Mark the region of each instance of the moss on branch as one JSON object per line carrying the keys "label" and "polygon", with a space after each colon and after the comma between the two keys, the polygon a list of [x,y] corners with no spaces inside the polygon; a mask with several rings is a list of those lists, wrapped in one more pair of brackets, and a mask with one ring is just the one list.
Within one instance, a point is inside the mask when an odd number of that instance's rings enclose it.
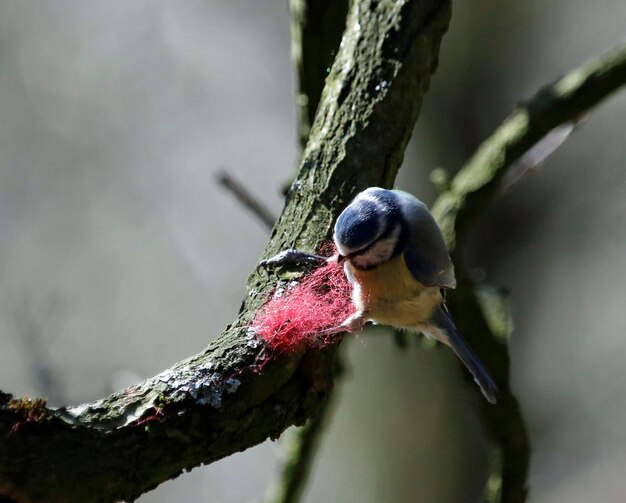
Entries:
{"label": "moss on branch", "polygon": [[626,82],[626,46],[621,46],[602,56],[594,58],[568,73],[557,81],[543,88],[531,99],[514,110],[464,165],[452,181],[450,189],[441,195],[434,206],[433,210],[451,247],[462,239],[464,234],[485,210],[508,168],[553,129],[567,122],[576,121]]}

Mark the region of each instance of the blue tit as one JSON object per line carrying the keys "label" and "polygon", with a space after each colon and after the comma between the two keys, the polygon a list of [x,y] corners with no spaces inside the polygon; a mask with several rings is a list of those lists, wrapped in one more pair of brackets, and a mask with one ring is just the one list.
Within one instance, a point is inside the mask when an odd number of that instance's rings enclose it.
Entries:
{"label": "blue tit", "polygon": [[445,290],[456,288],[454,269],[440,229],[425,204],[411,194],[398,190],[389,190],[373,187],[358,194],[339,216],[334,227],[334,241],[338,251],[338,261],[344,261],[345,274],[352,286],[352,299],[357,311],[336,330],[357,331],[367,321],[413,331],[420,331],[452,348],[470,372],[489,403],[495,403],[498,388],[483,365],[459,333],[445,306]]}

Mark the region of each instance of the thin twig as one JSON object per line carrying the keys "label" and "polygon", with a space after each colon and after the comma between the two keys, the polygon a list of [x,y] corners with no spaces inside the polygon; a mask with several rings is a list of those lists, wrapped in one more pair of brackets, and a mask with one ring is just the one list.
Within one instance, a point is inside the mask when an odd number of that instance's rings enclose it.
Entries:
{"label": "thin twig", "polygon": [[270,230],[276,222],[278,217],[273,214],[268,208],[255,197],[238,181],[228,173],[222,170],[218,173],[217,177],[220,184],[231,192],[239,202],[258,218]]}

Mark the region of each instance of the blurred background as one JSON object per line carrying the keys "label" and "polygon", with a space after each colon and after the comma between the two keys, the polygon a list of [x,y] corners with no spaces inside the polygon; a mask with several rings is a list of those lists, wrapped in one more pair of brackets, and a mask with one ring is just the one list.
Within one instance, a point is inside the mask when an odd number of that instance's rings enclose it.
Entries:
{"label": "blurred background", "polygon": [[[269,236],[264,227],[215,182],[220,168],[237,177],[278,215],[281,207],[280,186],[292,176],[298,158],[294,97],[295,73],[290,58],[289,18],[286,0],[153,2],[145,0],[99,2],[0,0],[0,389],[17,395],[46,396],[54,405],[90,401],[152,375],[203,349],[236,314],[248,275]],[[533,443],[529,501],[554,503],[623,500],[626,489],[626,333],[626,194],[624,125],[626,118],[625,91],[605,102],[545,164],[499,197],[466,248],[466,260],[489,284],[510,289],[516,328],[511,343],[513,384],[524,410]],[[309,502],[421,502],[454,503],[477,501],[483,486],[487,446],[472,405],[479,395],[468,391],[452,352],[413,344],[403,352],[384,329],[376,329],[347,342],[348,371],[336,396],[335,408],[304,501]],[[431,204],[436,194],[427,177],[435,166],[454,172],[517,103],[574,66],[624,41],[626,34],[626,3],[619,0],[538,0],[523,2],[483,0],[455,3],[450,31],[444,38],[440,61],[397,184]],[[260,502],[281,461],[280,442],[268,443],[184,475],[141,497],[139,502]]]}

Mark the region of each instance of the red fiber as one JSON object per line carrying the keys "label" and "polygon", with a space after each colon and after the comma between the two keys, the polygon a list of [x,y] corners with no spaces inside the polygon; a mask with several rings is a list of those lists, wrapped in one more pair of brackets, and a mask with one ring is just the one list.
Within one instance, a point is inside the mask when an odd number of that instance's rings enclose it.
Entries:
{"label": "red fiber", "polygon": [[251,325],[258,337],[265,341],[269,349],[278,352],[297,351],[306,346],[324,346],[331,335],[320,335],[320,331],[338,326],[356,311],[351,300],[351,286],[345,277],[342,265],[333,260],[313,271],[292,287],[287,286],[284,291],[278,289],[257,315]]}

